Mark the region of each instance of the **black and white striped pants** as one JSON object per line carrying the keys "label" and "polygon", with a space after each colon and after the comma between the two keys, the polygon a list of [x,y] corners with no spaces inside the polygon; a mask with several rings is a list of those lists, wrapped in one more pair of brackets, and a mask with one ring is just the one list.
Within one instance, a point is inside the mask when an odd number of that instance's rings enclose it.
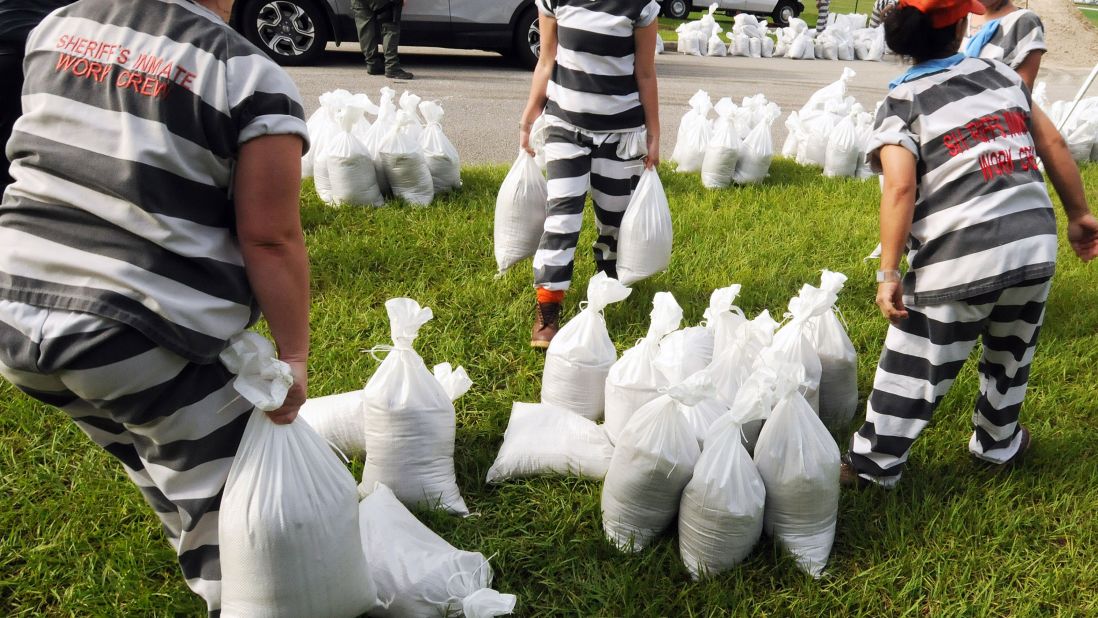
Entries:
{"label": "black and white striped pants", "polygon": [[252,408],[232,387],[233,376],[220,362],[198,365],[162,348],[126,325],[89,314],[47,309],[0,300],[0,374],[29,396],[64,410],[91,439],[119,461],[158,516],[175,551],[188,587],[205,599],[212,616],[218,614],[221,592],[218,529],[219,506],[224,485]]}
{"label": "black and white striped pants", "polygon": [[533,261],[535,286],[555,290],[567,290],[570,286],[587,193],[590,188],[596,217],[598,236],[593,246],[594,257],[601,271],[616,259],[618,229],[643,165],[638,159],[619,158],[617,151],[621,134],[604,134],[596,138],[588,134],[552,125],[547,128],[545,148],[548,198],[544,231]]}
{"label": "black and white striped pants", "polygon": [[860,476],[888,487],[898,482],[913,442],[930,421],[934,411],[951,386],[979,338],[984,346],[979,364],[979,394],[972,417],[973,430],[968,448],[975,457],[994,463],[1003,463],[1017,453],[1021,438],[1018,421],[1052,279],[1046,278],[958,301],[926,306],[908,306],[909,318],[897,325],[890,324],[867,406],[866,421],[851,440],[851,459]]}

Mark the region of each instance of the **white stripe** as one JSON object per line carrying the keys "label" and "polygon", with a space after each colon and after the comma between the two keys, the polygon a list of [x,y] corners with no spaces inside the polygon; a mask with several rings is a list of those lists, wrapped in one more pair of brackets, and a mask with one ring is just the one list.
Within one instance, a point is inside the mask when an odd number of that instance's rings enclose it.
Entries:
{"label": "white stripe", "polygon": [[947,363],[967,360],[976,341],[961,341],[942,346],[932,344],[928,339],[900,332],[903,338],[889,336],[886,341],[885,346],[890,350],[907,355],[925,359],[930,363],[939,366]]}
{"label": "white stripe", "polygon": [[551,215],[546,217],[544,224],[544,231],[549,233],[564,234],[579,232],[582,226],[583,214],[582,213],[563,215]]}
{"label": "white stripe", "polygon": [[242,414],[250,413],[252,406],[248,401],[239,397],[231,382],[195,403],[181,408],[169,415],[142,425],[130,424],[126,425],[132,433],[142,436],[158,444],[166,444],[183,440],[199,440],[234,421]]}
{"label": "white stripe", "polygon": [[179,471],[150,462],[145,462],[146,469],[156,485],[169,500],[177,503],[182,500],[205,499],[215,496],[220,492],[225,483],[233,457],[218,459],[198,465],[188,470]]}
{"label": "white stripe", "polygon": [[[219,338],[225,338],[240,331],[250,319],[252,309],[205,293],[168,278],[154,274],[122,261],[81,251],[49,240],[0,227],[0,246],[20,247],[24,250],[18,253],[0,252],[0,270],[12,275],[72,286],[89,286],[97,289],[115,292],[133,299],[170,322]],[[186,299],[185,303],[162,304],[158,299]],[[63,271],[58,265],[66,265]]]}
{"label": "white stripe", "polygon": [[241,104],[246,98],[254,93],[270,93],[283,94],[297,101],[301,100],[298,88],[287,72],[281,69],[268,57],[264,55],[253,54],[245,56],[236,56],[226,60],[226,82],[232,89],[228,94],[228,111]]}
{"label": "white stripe", "polygon": [[607,178],[618,180],[622,180],[631,179],[640,173],[641,164],[639,162],[630,160],[622,161],[605,158],[597,157],[592,160],[592,173]]}
{"label": "white stripe", "polygon": [[[155,120],[146,120],[127,113],[106,110],[51,94],[40,93],[22,96],[23,109],[49,109],[51,113],[24,116],[17,122],[15,130],[63,144],[78,144],[80,148],[105,156],[146,164],[195,182],[216,187],[228,187],[230,161],[216,156],[206,148],[166,131],[163,123]],[[160,136],[160,139],[141,138],[137,136]],[[39,200],[49,202],[48,193]]]}
{"label": "white stripe", "polygon": [[855,432],[853,438],[852,447],[852,451],[857,454],[871,460],[880,467],[886,470],[902,464],[907,461],[910,451],[906,453],[901,457],[897,458],[891,455],[873,452],[871,442]]}
{"label": "white stripe", "polygon": [[942,381],[935,385],[925,379],[890,373],[879,368],[876,372],[873,384],[873,390],[887,393],[909,399],[917,399],[932,403],[947,393],[953,383],[952,379]]}
{"label": "white stripe", "polygon": [[87,369],[65,371],[63,375],[66,384],[83,399],[95,401],[111,401],[169,382],[174,379],[188,363],[185,359],[169,352],[162,348],[154,348],[146,352],[115,363]]}
{"label": "white stripe", "polygon": [[535,254],[533,261],[533,265],[535,269],[540,269],[546,266],[564,266],[572,262],[574,258],[575,247],[557,250],[543,250],[539,249]]}
{"label": "white stripe", "polygon": [[41,336],[40,341],[44,341],[48,339],[76,334],[86,334],[101,331],[116,325],[118,323],[107,320],[100,316],[86,313],[47,309],[42,311],[47,315],[42,323],[40,332]]}
{"label": "white stripe", "polygon": [[589,93],[568,89],[550,80],[547,87],[547,96],[567,111],[585,113],[607,115],[613,115],[631,110],[639,105],[639,96],[635,94],[625,95],[610,95]]}
{"label": "white stripe", "polygon": [[68,390],[58,379],[54,377],[32,372],[28,372],[10,367],[0,361],[0,374],[7,380],[18,387],[49,393],[62,393]]}
{"label": "white stripe", "polygon": [[974,432],[970,438],[969,447],[970,452],[981,459],[998,464],[1004,463],[1017,452],[1021,442],[1021,432],[1019,432],[1008,446],[984,452]]}
{"label": "white stripe", "polygon": [[561,66],[576,71],[595,75],[610,76],[620,76],[633,75],[635,71],[635,58],[633,54],[621,57],[607,57],[558,47],[556,61]]}
{"label": "white stripe", "polygon": [[552,178],[547,181],[547,196],[549,200],[571,197],[585,196],[589,187],[589,175],[582,176],[567,178]]}
{"label": "white stripe", "polygon": [[600,209],[611,212],[620,213],[626,210],[630,201],[630,196],[610,196],[594,189],[591,192],[593,201]]}
{"label": "white stripe", "polygon": [[220,580],[206,580],[198,578],[185,580],[188,587],[196,594],[205,600],[207,603],[209,611],[221,610],[221,598],[222,584]]}
{"label": "white stripe", "polygon": [[556,17],[558,25],[577,30],[617,37],[633,38],[634,28],[633,22],[629,17],[602,11],[590,10],[580,6],[567,5],[560,7],[556,10]]}
{"label": "white stripe", "polygon": [[977,196],[968,201],[934,213],[912,224],[911,234],[923,242],[941,237],[951,232],[967,228],[1021,212],[1052,208],[1043,184],[1034,182],[1013,188]]}
{"label": "white stripe", "polygon": [[1017,337],[1025,342],[1031,341],[1035,331],[1039,328],[1039,326],[1020,319],[1011,322],[990,322],[988,326],[987,331],[990,336],[1000,338],[1012,337]]}

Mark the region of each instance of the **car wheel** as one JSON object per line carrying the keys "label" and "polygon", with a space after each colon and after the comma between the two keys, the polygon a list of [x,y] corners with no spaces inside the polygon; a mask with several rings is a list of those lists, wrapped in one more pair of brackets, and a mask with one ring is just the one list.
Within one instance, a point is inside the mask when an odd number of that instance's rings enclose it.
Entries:
{"label": "car wheel", "polygon": [[240,18],[245,37],[281,65],[302,65],[314,62],[324,50],[327,42],[326,17],[316,6],[307,0],[252,0],[245,5]]}
{"label": "car wheel", "polygon": [[782,27],[786,27],[790,25],[790,20],[798,16],[796,5],[790,0],[779,0],[771,15],[775,26]]}
{"label": "car wheel", "polygon": [[516,58],[522,66],[532,69],[537,63],[540,53],[541,42],[538,12],[535,7],[530,7],[516,20],[513,49]]}
{"label": "car wheel", "polygon": [[665,0],[662,5],[662,14],[668,18],[681,19],[686,19],[691,11],[692,5],[690,0]]}

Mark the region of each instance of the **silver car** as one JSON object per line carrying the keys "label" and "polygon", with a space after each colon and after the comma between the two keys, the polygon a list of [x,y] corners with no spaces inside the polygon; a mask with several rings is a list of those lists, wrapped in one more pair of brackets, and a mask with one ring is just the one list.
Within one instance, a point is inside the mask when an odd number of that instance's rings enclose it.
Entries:
{"label": "silver car", "polygon": [[[534,67],[540,48],[540,37],[535,0],[405,0],[401,20],[401,45],[411,45],[496,51],[513,57],[521,66]],[[282,65],[299,65],[312,63],[319,57],[328,42],[354,42],[358,40],[350,0],[238,0],[234,3],[230,24]]]}
{"label": "silver car", "polygon": [[690,12],[694,10],[705,10],[714,2],[718,5],[718,9],[730,15],[738,13],[748,13],[763,17],[769,17],[774,25],[784,27],[789,25],[789,20],[800,15],[805,8],[803,3],[799,0],[661,0],[662,15],[679,19],[686,19]]}

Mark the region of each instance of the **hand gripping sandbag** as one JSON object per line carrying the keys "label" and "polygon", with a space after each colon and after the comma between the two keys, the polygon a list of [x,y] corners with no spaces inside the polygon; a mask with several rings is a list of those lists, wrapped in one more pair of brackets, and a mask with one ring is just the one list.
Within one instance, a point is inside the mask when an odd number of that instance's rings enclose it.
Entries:
{"label": "hand gripping sandbag", "polygon": [[775,334],[772,345],[767,349],[770,353],[763,356],[759,361],[765,363],[788,362],[798,363],[804,368],[803,393],[813,410],[819,410],[819,387],[822,374],[822,367],[814,344],[812,318],[821,315],[829,309],[833,303],[830,294],[805,283],[798,295],[789,301],[787,317],[791,319]]}
{"label": "hand gripping sandbag", "polygon": [[680,122],[675,146],[672,155],[671,160],[677,164],[676,171],[681,172],[695,172],[700,171],[708,142],[710,128],[709,121],[707,117],[712,105],[710,97],[705,91],[699,90],[691,98],[689,102],[691,108],[683,117]]}
{"label": "hand gripping sandbag", "polygon": [[513,407],[502,445],[486,476],[487,483],[498,483],[509,479],[550,474],[582,477],[598,480],[604,479],[614,449],[602,428],[593,421],[570,411],[546,404],[515,403]]}
{"label": "hand gripping sandbag", "polygon": [[401,198],[414,205],[428,205],[435,195],[430,170],[416,131],[418,121],[404,109],[398,111],[396,123],[379,145],[379,156],[382,162],[386,178],[395,197]]}
{"label": "hand gripping sandbag", "polygon": [[456,429],[455,411],[450,395],[436,377],[428,371],[423,361],[411,346],[419,330],[433,315],[429,308],[422,308],[411,298],[394,298],[385,303],[391,326],[393,347],[362,391],[365,413],[365,439],[366,455],[362,481],[368,488],[375,482],[386,483],[401,501],[408,505],[442,509],[465,516],[469,512],[456,485],[453,458]]}
{"label": "hand gripping sandbag", "polygon": [[713,126],[713,132],[708,142],[701,170],[702,185],[709,188],[723,188],[730,185],[739,156],[742,141],[736,128],[734,118],[736,107],[730,98],[724,97],[718,101],[715,107],[717,118]]}
{"label": "hand gripping sandbag", "polygon": [[629,285],[666,270],[671,258],[673,235],[671,215],[667,198],[656,170],[652,168],[642,172],[637,186],[630,199],[619,228],[617,251],[617,274],[622,284]]}
{"label": "hand gripping sandbag", "polygon": [[511,266],[535,253],[543,235],[547,201],[547,182],[533,156],[521,148],[518,156],[501,185],[497,195],[494,217],[494,250],[499,274],[506,272]]}
{"label": "hand gripping sandbag", "polygon": [[680,554],[684,564],[694,579],[715,575],[729,569],[742,561],[752,550],[762,533],[765,504],[765,487],[753,461],[744,446],[741,427],[744,423],[763,419],[771,412],[767,401],[758,401],[759,405],[734,409],[720,417],[712,425],[690,481],[685,488],[680,504],[678,524]]}
{"label": "hand gripping sandbag", "polygon": [[460,158],[457,150],[442,130],[441,121],[445,111],[439,103],[432,101],[425,101],[419,104],[419,109],[426,121],[426,125],[420,137],[420,141],[431,173],[435,194],[457,189],[462,186],[460,174]]}
{"label": "hand gripping sandbag", "polygon": [[605,381],[610,368],[617,359],[616,350],[608,334],[602,312],[607,305],[624,300],[632,290],[601,272],[589,280],[586,307],[557,333],[546,352],[541,394],[542,401],[575,412],[593,420],[601,419],[604,409]]}
{"label": "hand gripping sandbag", "polygon": [[604,532],[609,540],[622,551],[640,551],[650,544],[673,520],[678,509],[683,489],[689,481],[700,452],[697,440],[686,418],[680,411],[678,405],[670,396],[662,395],[639,409],[627,423],[616,444],[603,487],[601,505]]}
{"label": "hand gripping sandbag", "polygon": [[681,383],[667,387],[664,391],[677,405],[680,412],[687,420],[693,434],[697,440],[700,448],[704,448],[704,441],[712,424],[728,411],[728,407],[716,399],[716,392],[714,384],[706,371],[702,370],[689,377]]}
{"label": "hand gripping sandbag", "polygon": [[323,438],[347,457],[361,458],[365,455],[364,430],[365,414],[361,389],[356,391],[308,399],[299,409],[299,419],[304,420]]}
{"label": "hand gripping sandbag", "polygon": [[327,149],[324,161],[327,167],[327,174],[330,187],[330,200],[332,204],[380,206],[384,204],[384,198],[377,183],[374,163],[366,147],[353,132],[354,126],[364,114],[364,108],[347,105],[337,115],[340,131],[331,141]]}
{"label": "hand gripping sandbag", "polygon": [[766,504],[764,528],[777,542],[791,552],[802,570],[814,577],[820,577],[828,559],[835,535],[839,492],[839,452],[834,440],[798,390],[798,379],[803,375],[800,367],[791,368],[777,368],[778,379],[775,394],[778,401],[760,433],[754,452],[754,460],[766,487]]}
{"label": "hand gripping sandbag", "polygon": [[370,493],[357,505],[361,529],[360,550],[369,556],[369,577],[376,584],[378,605],[368,615],[399,618],[446,617],[488,618],[509,614],[513,611],[516,601],[515,595],[498,593],[490,588],[493,574],[487,559],[480,553],[458,550],[421,523],[384,484],[376,483],[370,486]]}
{"label": "hand gripping sandbag", "polygon": [[362,548],[347,543],[359,534],[355,482],[341,461],[306,422],[276,425],[264,412],[280,408],[292,379],[288,366],[274,358],[274,346],[255,333],[243,333],[221,354],[222,363],[237,376],[233,387],[256,406],[248,422],[229,472],[221,501],[218,531],[222,588],[221,616],[238,617],[354,616],[365,612],[376,600]]}
{"label": "hand gripping sandbag", "polygon": [[[832,306],[825,312],[811,319],[814,335],[814,343],[821,366],[821,376],[819,390],[819,416],[827,428],[837,433],[844,431],[856,412],[858,403],[857,370],[857,353],[839,318],[834,299]],[[836,300],[848,277],[841,273],[822,270],[820,289]]]}
{"label": "hand gripping sandbag", "polygon": [[645,337],[633,347],[625,351],[620,359],[610,368],[605,384],[605,421],[603,426],[610,441],[616,443],[619,435],[630,417],[645,404],[659,396],[658,389],[669,384],[653,363],[659,349],[659,342],[665,335],[678,329],[684,313],[670,292],[659,292],[654,295],[650,326]]}

